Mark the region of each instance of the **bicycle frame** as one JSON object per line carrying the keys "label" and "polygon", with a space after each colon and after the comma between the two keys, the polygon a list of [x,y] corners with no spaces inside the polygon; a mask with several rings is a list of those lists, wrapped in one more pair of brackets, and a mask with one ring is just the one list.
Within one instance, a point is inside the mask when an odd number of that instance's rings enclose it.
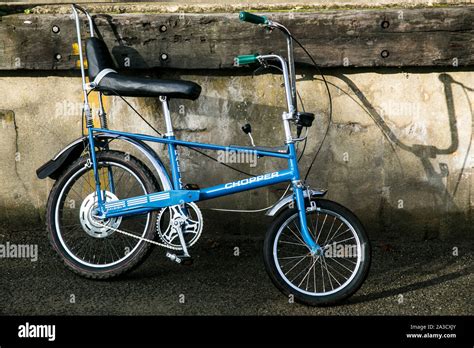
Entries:
{"label": "bicycle frame", "polygon": [[[270,59],[277,59],[281,64],[283,74],[288,112],[284,112],[282,116],[285,133],[285,141],[288,151],[284,153],[269,151],[241,146],[228,146],[177,140],[174,136],[167,97],[160,97],[166,125],[166,133],[161,137],[111,130],[102,124],[100,128],[94,128],[88,101],[87,89],[91,88],[86,84],[81,45],[81,38],[78,13],[76,7],[87,15],[92,34],[93,27],[91,18],[87,11],[73,4],[76,21],[84,94],[84,109],[87,121],[90,159],[90,163],[93,168],[98,202],[97,217],[103,219],[120,216],[141,214],[164,207],[216,198],[271,185],[286,182],[291,182],[295,201],[299,212],[300,228],[300,233],[309,250],[314,254],[321,249],[315,242],[307,227],[304,193],[305,188],[300,178],[295,142],[299,140],[292,137],[290,123],[296,112],[296,97],[295,74],[293,55],[293,47],[291,35],[285,27],[275,22],[270,22],[271,27],[280,29],[287,35],[288,63],[281,57],[277,55],[264,55],[258,57],[261,62]],[[166,144],[169,156],[172,181],[172,190],[168,190],[136,197],[108,202],[104,202],[105,195],[100,182],[94,135],[98,132],[107,135],[121,136],[129,139]],[[223,151],[239,153],[248,153],[287,160],[287,168],[282,170],[264,174],[197,190],[185,190],[182,185],[179,163],[179,155],[177,150],[179,146],[216,151]],[[109,174],[109,189],[113,190],[113,178]],[[101,102],[99,112],[105,115]]]}
{"label": "bicycle frame", "polygon": [[[300,232],[304,241],[309,247],[311,251],[316,251],[319,247],[314,241],[307,228],[303,187],[301,186],[295,143],[288,143],[288,153],[279,153],[237,146],[227,146],[178,140],[173,136],[156,137],[148,135],[125,132],[100,128],[89,128],[89,139],[91,159],[91,164],[93,168],[96,184],[96,190],[99,203],[98,213],[100,217],[106,218],[129,215],[141,214],[169,206],[191,202],[196,202],[215,198],[289,181],[293,184],[294,197],[299,211],[300,225]],[[167,144],[171,170],[173,190],[164,191],[107,203],[103,201],[104,193],[101,188],[98,170],[98,165],[95,152],[94,137],[94,132],[100,132],[104,134],[116,135],[137,140]],[[278,158],[287,160],[288,165],[286,169],[239,180],[197,190],[185,190],[182,186],[179,164],[178,146],[189,147],[217,151],[224,151],[240,153],[252,153],[257,155]]]}

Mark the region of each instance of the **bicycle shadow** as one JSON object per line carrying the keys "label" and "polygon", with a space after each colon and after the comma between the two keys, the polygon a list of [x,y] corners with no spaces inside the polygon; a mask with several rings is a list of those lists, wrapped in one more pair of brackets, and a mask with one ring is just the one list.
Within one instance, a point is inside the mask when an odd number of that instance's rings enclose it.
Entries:
{"label": "bicycle shadow", "polygon": [[97,25],[95,19],[103,19],[111,31],[115,40],[118,44],[109,49],[119,69],[133,69],[137,67],[144,68],[148,68],[148,64],[146,62],[140,54],[136,49],[128,45],[126,41],[119,32],[117,26],[114,22],[112,16],[105,14],[97,14],[92,16],[95,32],[99,39],[104,40],[104,38]]}
{"label": "bicycle shadow", "polygon": [[[421,144],[407,144],[400,140],[384,120],[382,116],[352,80],[341,74],[335,74],[340,80],[344,81],[350,89],[369,113],[374,122],[393,146],[393,151],[398,160],[402,174],[401,178],[405,179],[403,172],[403,165],[394,149],[397,148],[415,155],[419,159],[427,179],[425,183],[417,181],[418,191],[430,191],[435,205],[435,210],[444,212],[444,219],[450,232],[459,229],[469,230],[469,218],[461,213],[452,213],[459,210],[454,200],[466,167],[472,143],[472,136],[465,152],[462,168],[455,178],[453,188],[450,193],[447,185],[450,174],[448,164],[441,162],[434,162],[438,156],[451,155],[458,150],[460,141],[454,98],[453,85],[461,86],[465,99],[468,103],[472,122],[473,113],[471,105],[471,100],[467,92],[472,92],[474,89],[456,80],[448,73],[440,73],[438,77],[443,86],[446,104],[450,137],[450,143],[445,147]],[[385,277],[393,273],[392,277],[394,282],[403,275],[412,275],[416,278],[425,275],[424,269],[431,267],[430,260],[442,257],[443,253],[435,253],[426,258],[420,258],[419,250],[414,250],[400,260],[409,260],[411,261],[386,266],[383,262],[383,254],[375,253],[373,263],[382,264],[381,268],[376,268],[371,271],[372,276],[385,278],[378,282],[373,279],[376,283],[386,284]],[[419,281],[389,289],[377,291],[362,295],[355,295],[346,303],[350,305],[395,296],[417,290],[424,289],[454,280],[470,274],[474,271],[474,267],[470,265],[457,271],[446,274],[435,276],[430,279]],[[406,226],[412,226],[414,221],[419,220],[419,214],[414,214],[405,210],[389,209],[389,218],[385,217],[384,227],[401,231]],[[437,270],[427,272],[436,273],[450,268],[451,262],[439,265]],[[434,235],[425,229],[423,239],[427,239],[439,237],[439,233]],[[407,267],[412,267],[407,274],[399,271]],[[382,202],[382,208],[389,206],[388,202]],[[414,263],[418,263],[415,268]]]}
{"label": "bicycle shadow", "polygon": [[[474,271],[474,265],[469,261],[472,254],[470,251],[473,247],[463,243],[462,249],[466,250],[467,256],[466,260],[458,260],[457,258],[446,253],[444,244],[438,243],[441,244],[427,250],[422,250],[424,245],[417,245],[417,247],[402,251],[395,256],[391,255],[383,255],[383,251],[376,250],[373,260],[373,266],[365,285],[367,293],[363,294],[357,293],[346,302],[347,306],[391,297],[395,298],[406,293],[437,286],[457,279],[462,277],[471,275]],[[409,284],[400,285],[396,284],[407,281],[402,278],[408,278]],[[424,278],[431,275],[431,279],[416,281],[420,277]],[[387,284],[394,284],[398,285],[386,290]],[[460,266],[461,263],[463,268],[453,271],[452,269]],[[405,249],[402,244],[399,249]]]}
{"label": "bicycle shadow", "polygon": [[424,289],[450,281],[454,280],[458,278],[472,274],[474,270],[472,267],[467,267],[457,272],[443,275],[436,278],[422,281],[402,286],[401,287],[384,290],[377,292],[364,295],[355,295],[346,301],[345,305],[355,304],[377,300],[396,296],[417,290]]}
{"label": "bicycle shadow", "polygon": [[[435,162],[438,156],[455,154],[459,147],[459,135],[454,98],[453,86],[457,85],[461,87],[470,109],[471,119],[473,115],[471,100],[467,93],[474,91],[474,89],[454,80],[452,76],[447,73],[440,73],[438,77],[443,86],[446,104],[450,137],[450,144],[442,149],[436,145],[414,144],[408,144],[403,142],[392,130],[382,116],[353,81],[343,73],[336,73],[332,75],[344,82],[355,97],[351,96],[348,92],[343,92],[353,99],[357,99],[367,112],[375,124],[380,130],[389,143],[397,160],[401,175],[395,184],[409,189],[413,189],[431,195],[432,202],[431,209],[444,212],[443,217],[436,217],[438,226],[442,223],[446,224],[447,229],[460,229],[464,230],[469,228],[467,213],[459,213],[459,208],[453,199],[458,192],[458,188],[465,171],[472,143],[472,138],[465,152],[462,169],[457,174],[452,192],[449,192],[447,182],[451,174],[447,163],[441,162]],[[405,209],[394,209],[383,195],[379,213],[381,217],[385,214],[381,228],[388,229],[395,227],[397,232],[401,232],[412,224],[417,222],[420,212],[413,214]],[[398,149],[410,153],[418,158],[426,176],[427,181],[407,179],[404,171],[404,167],[396,150]],[[439,232],[425,229],[423,239],[439,237]],[[303,75],[303,80],[320,80],[311,74]],[[330,83],[332,87],[339,88],[336,84]],[[393,225],[398,223],[398,227]]]}

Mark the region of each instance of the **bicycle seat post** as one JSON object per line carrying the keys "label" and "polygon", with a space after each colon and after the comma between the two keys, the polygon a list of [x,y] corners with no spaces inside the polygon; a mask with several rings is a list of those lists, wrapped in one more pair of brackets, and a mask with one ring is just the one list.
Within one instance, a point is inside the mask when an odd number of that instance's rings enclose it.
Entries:
{"label": "bicycle seat post", "polygon": [[164,118],[165,118],[166,130],[165,136],[169,137],[173,137],[174,133],[171,118],[169,109],[168,98],[164,96],[160,96],[159,99],[162,105],[162,109]]}

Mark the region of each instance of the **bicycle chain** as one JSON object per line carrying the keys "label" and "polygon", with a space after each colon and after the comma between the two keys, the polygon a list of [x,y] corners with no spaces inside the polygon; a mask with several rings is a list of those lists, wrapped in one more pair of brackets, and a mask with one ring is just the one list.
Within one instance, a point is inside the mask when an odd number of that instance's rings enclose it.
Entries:
{"label": "bicycle chain", "polygon": [[[137,236],[131,233],[105,225],[98,222],[95,222],[99,225],[103,227],[105,227],[114,231],[136,239],[143,241],[159,246],[164,247],[168,249],[170,249],[172,248],[168,245],[151,240],[143,237]],[[175,250],[180,250],[178,249],[177,249]]]}

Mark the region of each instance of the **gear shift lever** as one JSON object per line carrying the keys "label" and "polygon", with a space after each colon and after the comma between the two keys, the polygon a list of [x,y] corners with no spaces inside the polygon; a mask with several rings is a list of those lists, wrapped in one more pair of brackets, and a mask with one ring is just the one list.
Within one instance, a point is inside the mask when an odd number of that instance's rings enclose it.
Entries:
{"label": "gear shift lever", "polygon": [[255,144],[253,138],[251,134],[251,125],[248,123],[241,127],[242,131],[250,137],[251,142],[252,146],[256,147],[255,146]]}

